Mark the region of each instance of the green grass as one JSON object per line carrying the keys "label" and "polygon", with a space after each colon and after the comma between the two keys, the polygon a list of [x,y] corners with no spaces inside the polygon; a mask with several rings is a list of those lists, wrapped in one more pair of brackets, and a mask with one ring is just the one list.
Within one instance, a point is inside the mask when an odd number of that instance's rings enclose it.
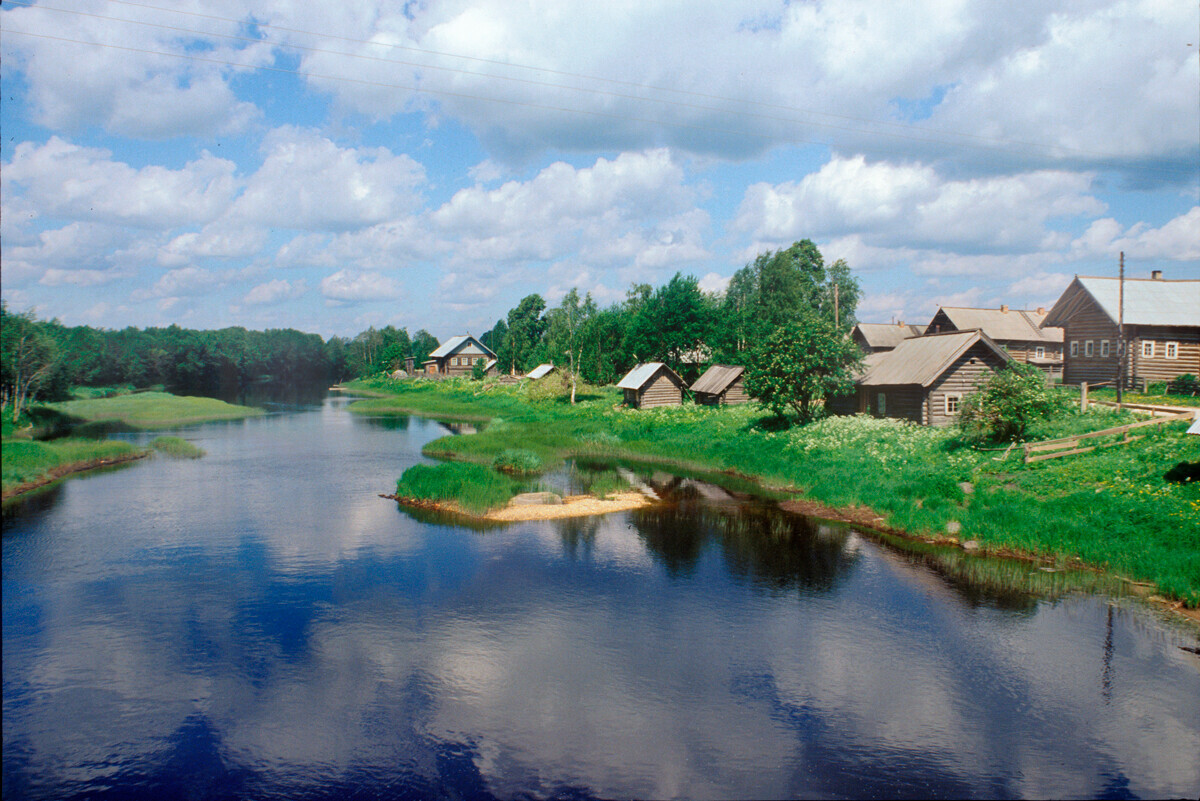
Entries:
{"label": "green grass", "polygon": [[[437,439],[426,446],[426,454],[488,466],[508,448],[534,452],[548,468],[569,457],[656,462],[692,470],[733,472],[831,506],[866,506],[878,512],[891,527],[920,536],[944,537],[951,522],[962,527],[958,539],[977,539],[989,550],[1015,549],[1066,564],[1081,561],[1133,579],[1152,582],[1162,594],[1200,607],[1200,485],[1166,480],[1166,474],[1181,463],[1200,462],[1200,437],[1188,436],[1182,423],[1152,428],[1137,442],[1025,466],[1019,445],[1010,452],[977,449],[963,444],[956,432],[864,417],[832,418],[801,427],[781,427],[756,405],[716,408],[689,405],[640,411],[621,408],[616,390],[591,391],[590,399],[573,407],[557,396],[531,400],[524,388],[493,385],[482,391],[479,382],[393,382],[391,398],[354,403],[351,410],[414,412],[436,417],[457,414],[494,418],[478,435]],[[1072,414],[1034,426],[1029,437],[1040,439],[1098,430],[1141,418],[1106,409]],[[973,485],[970,495],[959,487],[964,481]]]}
{"label": "green grass", "polygon": [[205,450],[182,438],[174,436],[159,436],[150,443],[150,447],[163,454],[176,458],[199,458],[205,455]]}
{"label": "green grass", "polygon": [[495,457],[492,466],[498,470],[516,476],[527,476],[540,474],[544,467],[541,457],[529,450],[518,448],[509,448],[504,450]]}
{"label": "green grass", "polygon": [[467,462],[449,462],[435,465],[415,465],[407,469],[397,483],[396,494],[403,498],[444,503],[454,502],[467,512],[480,514],[506,505],[511,498],[523,490],[523,483],[481,465]]}
{"label": "green grass", "polygon": [[48,407],[74,419],[91,422],[116,421],[133,428],[153,429],[221,420],[240,419],[263,414],[261,409],[229,404],[213,398],[178,396],[163,392],[152,391],[140,393],[46,404]]}
{"label": "green grass", "polygon": [[6,439],[3,443],[1,463],[3,492],[7,492],[24,484],[40,480],[56,469],[80,467],[104,460],[123,459],[138,455],[142,451],[130,443],[116,440],[63,439],[48,442],[14,439]]}

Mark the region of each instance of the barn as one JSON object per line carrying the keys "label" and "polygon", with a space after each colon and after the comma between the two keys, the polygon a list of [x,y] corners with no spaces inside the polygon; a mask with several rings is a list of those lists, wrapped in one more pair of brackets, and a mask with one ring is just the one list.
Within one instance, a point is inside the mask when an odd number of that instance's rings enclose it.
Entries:
{"label": "barn", "polygon": [[659,406],[673,406],[682,404],[685,383],[667,364],[655,362],[638,365],[632,370],[616,385],[624,391],[624,400],[627,405],[634,408],[649,408]]}
{"label": "barn", "polygon": [[927,335],[901,341],[893,350],[871,354],[865,361],[865,370],[856,383],[856,396],[852,399],[839,399],[830,404],[835,411],[864,413],[879,417],[900,418],[927,425],[944,426],[955,422],[963,398],[975,391],[981,380],[1014,359],[979,329]]}
{"label": "barn", "polygon": [[743,380],[745,367],[739,366],[714,364],[692,385],[691,390],[696,403],[706,405],[740,404],[748,402],[750,399],[746,392]]}

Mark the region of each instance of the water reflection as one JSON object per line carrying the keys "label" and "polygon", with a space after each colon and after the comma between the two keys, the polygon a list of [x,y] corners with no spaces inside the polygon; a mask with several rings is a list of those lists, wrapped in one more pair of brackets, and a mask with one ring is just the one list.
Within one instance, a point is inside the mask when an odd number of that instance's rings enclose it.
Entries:
{"label": "water reflection", "polygon": [[900,555],[843,528],[816,525],[761,504],[739,506],[692,479],[641,475],[667,504],[626,515],[517,524],[480,533],[435,520],[419,522],[378,497],[444,428],[423,419],[392,429],[346,413],[340,399],[306,411],[194,431],[204,460],[160,462],[65,484],[5,519],[3,554],[4,798],[130,797],[537,797],[1050,796],[1189,795],[1200,782],[1200,659],[1178,646],[1196,646],[1196,636],[1164,628],[1137,608],[1077,594],[1045,600],[1027,593],[1018,614],[1001,600],[972,599],[957,588],[966,581],[932,556]]}

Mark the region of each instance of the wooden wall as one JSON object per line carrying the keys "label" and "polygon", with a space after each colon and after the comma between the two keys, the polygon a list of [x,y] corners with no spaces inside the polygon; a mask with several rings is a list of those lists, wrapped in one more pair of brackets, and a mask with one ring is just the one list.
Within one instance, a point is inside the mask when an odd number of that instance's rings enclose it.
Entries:
{"label": "wooden wall", "polygon": [[[1200,327],[1159,327],[1137,326],[1126,333],[1130,338],[1130,364],[1129,376],[1131,385],[1140,384],[1143,379],[1153,382],[1168,381],[1185,374],[1200,376]],[[1173,359],[1166,358],[1166,342],[1177,342],[1177,357]],[[1144,341],[1154,341],[1154,357],[1146,357],[1142,355]]]}
{"label": "wooden wall", "polygon": [[[1064,327],[1064,367],[1063,382],[1069,384],[1078,384],[1086,380],[1090,384],[1115,381],[1118,373],[1117,344],[1117,326],[1095,305],[1089,303],[1082,307]],[[1108,341],[1110,350],[1108,359],[1101,356],[1103,341]],[[1090,340],[1093,344],[1093,355],[1087,358],[1085,342]],[[1073,357],[1071,350],[1071,342],[1077,343],[1077,353]]]}
{"label": "wooden wall", "polygon": [[983,344],[978,343],[959,357],[926,391],[924,422],[933,426],[947,426],[957,421],[957,414],[946,414],[946,399],[948,395],[959,395],[960,400],[975,391],[983,380],[1002,366],[1003,360]]}
{"label": "wooden wall", "polygon": [[734,405],[748,403],[750,399],[743,384],[743,376],[739,376],[725,391],[719,394],[698,392],[694,393],[696,403],[702,405]]}
{"label": "wooden wall", "polygon": [[664,369],[660,370],[638,390],[625,390],[625,399],[627,404],[639,408],[651,408],[661,406],[681,405],[683,394],[682,386],[675,381]]}

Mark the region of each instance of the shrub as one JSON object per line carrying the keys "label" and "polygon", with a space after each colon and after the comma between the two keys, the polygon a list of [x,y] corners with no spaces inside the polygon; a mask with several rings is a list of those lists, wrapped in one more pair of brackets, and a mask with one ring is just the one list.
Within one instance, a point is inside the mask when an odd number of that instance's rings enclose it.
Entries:
{"label": "shrub", "polygon": [[1018,363],[1012,363],[982,381],[977,390],[963,400],[959,417],[959,425],[966,439],[977,441],[1007,441],[1019,439],[1033,422],[1057,416],[1065,411],[1065,398],[1047,386],[1044,375],[1036,366]]}
{"label": "shrub", "polygon": [[159,452],[177,458],[199,458],[206,453],[203,449],[180,437],[174,436],[159,436],[151,442],[150,446]]}
{"label": "shrub", "polygon": [[1170,383],[1168,389],[1171,394],[1187,395],[1194,396],[1200,392],[1200,378],[1191,374],[1184,374],[1179,376]]}
{"label": "shrub", "polygon": [[542,459],[533,451],[522,449],[505,449],[494,458],[493,467],[500,471],[514,475],[534,475],[540,473],[543,468]]}
{"label": "shrub", "polygon": [[482,381],[486,375],[486,371],[484,361],[481,359],[477,359],[472,368],[472,379],[478,381]]}

